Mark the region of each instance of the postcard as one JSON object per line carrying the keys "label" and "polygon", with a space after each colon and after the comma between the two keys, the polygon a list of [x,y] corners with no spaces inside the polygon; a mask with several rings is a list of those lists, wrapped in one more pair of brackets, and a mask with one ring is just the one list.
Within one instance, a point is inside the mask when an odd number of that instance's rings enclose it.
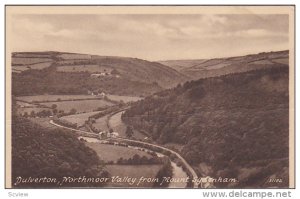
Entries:
{"label": "postcard", "polygon": [[295,188],[294,139],[294,81],[295,61],[294,6],[115,6],[78,6],[6,5],[6,133],[6,188],[133,188],[188,188],[192,189],[219,188],[241,189],[252,188]]}

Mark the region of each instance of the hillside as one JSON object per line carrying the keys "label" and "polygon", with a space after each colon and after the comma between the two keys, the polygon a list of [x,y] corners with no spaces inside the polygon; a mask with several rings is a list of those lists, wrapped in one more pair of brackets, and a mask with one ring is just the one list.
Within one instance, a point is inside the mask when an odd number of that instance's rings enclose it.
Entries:
{"label": "hillside", "polygon": [[[169,88],[177,85],[177,84],[186,80],[185,76],[171,68],[156,62],[151,62],[134,58],[89,55],[83,54],[57,52],[17,52],[12,54],[13,90],[14,94],[18,95],[48,93],[58,92],[63,93],[85,93],[89,90],[99,90],[115,94],[147,95],[161,90],[165,88]],[[31,87],[33,93],[30,93]],[[47,87],[56,87],[49,89]],[[27,90],[25,94],[23,90]],[[87,82],[84,84],[81,82]]]}
{"label": "hillside", "polygon": [[194,59],[196,60],[174,60],[158,61],[158,62],[162,64],[170,67],[178,71],[181,71],[187,68],[189,68],[202,63],[208,60],[204,59],[198,59],[200,60]]}
{"label": "hillside", "polygon": [[192,78],[193,79],[197,79],[211,77],[219,76],[227,74],[243,72],[260,69],[268,68],[273,67],[279,64],[288,65],[289,51],[280,51],[276,52],[266,52],[262,53],[243,56],[224,58],[207,59],[207,60],[203,59],[195,60],[175,60],[161,61],[161,63],[170,67]]}
{"label": "hillside", "polygon": [[[59,181],[62,181],[63,177],[79,177],[83,176],[90,177],[104,177],[109,175],[104,169],[104,163],[100,161],[96,153],[91,149],[85,146],[83,142],[78,140],[76,136],[69,132],[57,129],[52,130],[48,130],[27,120],[27,119],[14,116],[12,119],[12,181],[13,183],[17,182],[17,177],[28,178],[42,178],[46,177],[51,178],[55,178]],[[25,188],[28,187],[32,188],[35,187],[43,188],[56,187],[96,187],[103,186],[103,184],[95,183],[65,183],[61,185],[54,183],[33,183],[28,182],[21,184],[13,184],[13,187]]]}
{"label": "hillside", "polygon": [[[288,157],[289,145],[288,141],[289,127],[289,108],[288,81],[289,73],[288,66],[280,64],[273,64],[274,67],[265,67],[259,70],[252,70],[248,72],[224,75],[219,77],[201,79],[188,82],[173,89],[163,91],[134,104],[131,109],[127,110],[122,117],[123,121],[136,129],[148,132],[154,141],[162,144],[173,143],[181,144],[183,148],[180,152],[194,167],[200,176],[227,177],[233,177],[238,179],[240,183],[221,183],[216,185],[220,187],[288,187]],[[270,176],[282,178],[284,183],[278,184],[267,183],[267,180]]]}

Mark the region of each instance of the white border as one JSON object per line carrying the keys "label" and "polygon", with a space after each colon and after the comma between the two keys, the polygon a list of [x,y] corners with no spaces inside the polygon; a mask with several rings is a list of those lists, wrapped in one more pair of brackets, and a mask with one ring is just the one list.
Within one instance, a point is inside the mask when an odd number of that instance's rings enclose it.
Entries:
{"label": "white border", "polygon": [[[2,161],[0,165],[0,188],[1,186],[0,198],[9,198],[9,192],[14,193],[28,193],[30,196],[25,198],[41,199],[40,198],[48,199],[59,198],[90,198],[88,199],[97,198],[132,198],[130,199],[141,198],[146,199],[150,198],[152,199],[156,197],[163,198],[202,198],[201,192],[206,190],[174,190],[170,189],[166,190],[156,190],[150,189],[146,190],[142,189],[127,189],[123,190],[119,189],[107,189],[103,190],[95,189],[80,189],[56,190],[58,189],[50,190],[34,190],[24,189],[20,190],[4,189],[4,136],[5,130],[4,126],[5,122],[5,83],[4,62],[5,58],[4,41],[4,4],[25,4],[25,0],[12,0],[14,1],[1,0],[1,6],[2,6],[0,15],[2,19],[0,22],[0,27],[2,27],[1,35],[2,49],[1,47],[2,72],[0,72],[0,79],[2,79],[2,84],[1,88],[2,94],[0,98],[1,102],[1,108],[0,120],[1,130],[0,143],[1,147]],[[179,4],[203,4],[205,3],[210,5],[217,4],[285,4],[296,4],[296,32],[299,25],[299,15],[297,15],[297,4],[296,0],[291,1],[283,0],[233,0],[229,1],[225,0],[212,0],[204,2],[186,0],[182,1],[176,0],[168,1],[164,0],[138,1],[126,1],[106,0],[100,1],[84,0],[86,1],[72,0],[71,4]],[[37,1],[31,0],[27,0],[26,4],[58,4],[67,3],[59,0],[46,1],[42,0]],[[295,78],[296,83],[296,103],[297,105],[300,101],[297,101],[299,97],[299,89],[300,85]],[[300,194],[298,190],[289,189],[292,193],[292,198],[299,198]],[[299,180],[296,176],[296,187],[300,186]],[[300,56],[297,50],[297,38],[296,41],[296,57]],[[300,119],[296,116],[296,123],[300,124]],[[296,156],[300,153],[296,144]],[[296,135],[296,142],[297,144],[299,141],[299,136]],[[299,72],[296,68],[296,77],[299,76]],[[225,189],[227,190],[218,190],[221,191],[229,192],[232,190]],[[296,157],[296,165],[298,165],[298,157]],[[275,192],[279,190],[266,190],[269,191]],[[253,191],[262,191],[262,189]],[[296,133],[297,135],[297,125],[296,127]],[[296,167],[296,174],[298,173]],[[296,106],[296,112],[298,107]]]}

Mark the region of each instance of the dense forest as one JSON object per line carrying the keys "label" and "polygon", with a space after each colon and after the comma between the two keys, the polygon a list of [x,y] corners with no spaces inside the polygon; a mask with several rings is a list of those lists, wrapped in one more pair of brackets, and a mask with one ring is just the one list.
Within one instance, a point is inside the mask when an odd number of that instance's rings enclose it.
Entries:
{"label": "dense forest", "polygon": [[[35,124],[24,118],[13,116],[12,121],[12,182],[14,187],[58,187],[61,185],[50,183],[35,183],[15,184],[17,177],[28,178],[45,178],[43,177],[55,178],[59,181],[61,181],[63,177],[78,177],[82,176],[95,178],[105,177],[109,175],[104,168],[104,164],[99,159],[96,153],[91,149],[85,146],[83,142],[77,139],[75,135],[60,129],[45,129]],[[103,184],[94,182],[95,183],[65,183],[61,186],[68,187],[85,187],[102,186]]]}
{"label": "dense forest", "polygon": [[[161,144],[170,143],[177,143],[184,146],[180,152],[195,168],[197,172],[201,175],[200,163],[205,163],[214,169],[209,175],[242,178],[240,184],[231,186],[271,186],[264,183],[266,178],[271,175],[283,176],[284,182],[278,186],[288,186],[288,175],[287,171],[288,165],[289,140],[288,136],[289,132],[289,108],[288,81],[289,71],[287,66],[278,67],[233,74],[187,82],[174,88],[163,91],[136,103],[122,115],[123,121],[137,129],[145,131],[151,135],[152,139]],[[245,168],[257,168],[254,174],[244,179],[239,175]]]}
{"label": "dense forest", "polygon": [[155,92],[162,90],[162,88],[155,82],[150,84],[148,83],[138,82],[123,78],[104,77],[100,79],[101,78],[91,78],[90,73],[86,72],[57,72],[54,66],[40,70],[28,70],[21,73],[12,73],[12,94],[18,96],[33,95],[46,94],[44,93],[53,94],[87,94],[89,90],[93,91],[96,90],[102,92],[113,94],[126,95],[132,95],[139,96],[148,95]]}

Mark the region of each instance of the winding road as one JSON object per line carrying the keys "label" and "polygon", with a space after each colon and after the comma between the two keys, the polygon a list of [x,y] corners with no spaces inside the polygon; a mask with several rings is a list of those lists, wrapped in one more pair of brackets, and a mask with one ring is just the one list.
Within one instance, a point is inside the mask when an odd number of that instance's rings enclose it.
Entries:
{"label": "winding road", "polygon": [[[186,161],[180,154],[172,150],[165,147],[154,144],[136,140],[133,140],[125,138],[120,138],[120,137],[118,138],[114,138],[114,140],[126,141],[134,143],[142,144],[150,146],[167,151],[171,153],[176,155],[182,162],[189,171],[191,174],[193,179],[198,179],[198,177],[195,171],[194,170]],[[69,127],[66,127],[62,125],[56,123],[52,120],[50,120],[50,124],[54,125],[58,127],[74,131],[78,132],[81,135],[94,138],[98,137],[96,134],[81,130],[74,129]],[[193,188],[198,188],[198,185],[194,183],[193,184]]]}

